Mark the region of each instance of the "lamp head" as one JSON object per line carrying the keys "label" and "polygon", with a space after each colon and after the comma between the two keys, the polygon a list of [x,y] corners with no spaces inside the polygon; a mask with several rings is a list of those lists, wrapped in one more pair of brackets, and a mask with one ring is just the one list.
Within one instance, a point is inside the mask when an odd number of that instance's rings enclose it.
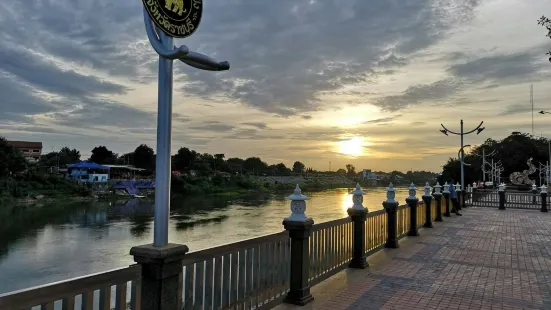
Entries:
{"label": "lamp head", "polygon": [[541,111],[537,113],[541,114],[545,114],[545,112],[543,111]]}
{"label": "lamp head", "polygon": [[477,129],[477,135],[481,133],[485,128],[486,127],[481,127]]}
{"label": "lamp head", "polygon": [[448,136],[447,130],[443,129],[441,130],[439,131],[447,136]]}

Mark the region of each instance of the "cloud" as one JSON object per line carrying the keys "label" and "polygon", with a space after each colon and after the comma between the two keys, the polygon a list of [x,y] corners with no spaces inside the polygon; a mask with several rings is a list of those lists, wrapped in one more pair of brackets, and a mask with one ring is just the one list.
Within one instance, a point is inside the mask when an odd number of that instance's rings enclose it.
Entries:
{"label": "cloud", "polygon": [[396,111],[409,106],[422,103],[433,102],[444,99],[454,94],[462,87],[461,83],[453,79],[443,79],[430,84],[422,84],[409,87],[400,94],[381,97],[375,100],[374,105],[377,106],[386,111]]}
{"label": "cloud", "polygon": [[376,67],[390,68],[406,64],[408,55],[430,46],[439,40],[458,21],[471,15],[478,1],[382,1],[368,2],[359,0],[342,2],[322,1],[292,1],[248,3],[245,7],[229,1],[212,1],[208,9],[215,13],[204,19],[200,34],[202,51],[231,61],[232,68],[229,72],[216,74],[198,71],[185,71],[191,82],[183,85],[183,91],[204,96],[223,93],[256,109],[289,117],[301,112],[320,110],[320,93],[340,90],[343,86],[374,80],[377,76]]}
{"label": "cloud", "polygon": [[267,128],[267,124],[263,122],[244,122],[246,123],[242,123],[242,125],[247,126],[255,127],[259,129],[265,129]]}
{"label": "cloud", "polygon": [[[515,83],[524,82],[537,79],[537,75],[542,69],[541,55],[537,52],[531,51],[512,54],[505,54],[488,56],[479,58],[451,66],[448,71],[456,77],[465,79],[471,82],[480,82],[487,81],[495,83],[497,82],[504,83]],[[488,87],[495,87],[493,84]]]}
{"label": "cloud", "polygon": [[402,116],[400,115],[394,115],[396,116],[382,118],[366,121],[365,120],[364,124],[384,124],[392,122],[395,118]]}
{"label": "cloud", "polygon": [[195,125],[188,127],[191,130],[205,131],[216,132],[222,132],[231,131],[234,127],[234,126],[216,121],[209,121],[198,125]]}

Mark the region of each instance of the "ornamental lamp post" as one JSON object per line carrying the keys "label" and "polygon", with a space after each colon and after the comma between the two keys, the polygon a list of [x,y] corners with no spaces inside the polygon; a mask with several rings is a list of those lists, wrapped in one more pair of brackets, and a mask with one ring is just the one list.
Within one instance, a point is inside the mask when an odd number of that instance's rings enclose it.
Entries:
{"label": "ornamental lamp post", "polygon": [[465,207],[464,203],[465,203],[464,195],[465,191],[464,192],[465,187],[464,178],[464,149],[463,151],[464,145],[464,136],[472,133],[476,131],[477,135],[481,133],[486,127],[482,127],[483,121],[475,128],[472,130],[464,133],[463,121],[461,118],[460,123],[460,132],[455,132],[448,129],[442,124],[440,125],[443,129],[439,131],[448,136],[448,132],[449,133],[460,136],[460,161],[462,164],[460,165],[461,169],[461,186],[463,198],[462,207],[463,208]]}
{"label": "ornamental lamp post", "polygon": [[149,42],[159,57],[158,82],[158,104],[157,127],[154,233],[153,244],[149,244],[133,247],[130,252],[136,262],[142,266],[141,305],[142,310],[182,309],[181,291],[179,283],[182,276],[182,259],[189,249],[185,245],[168,243],[168,234],[170,203],[171,173],[171,137],[172,115],[173,73],[173,61],[178,60],[194,68],[210,71],[223,71],[229,69],[229,63],[225,61],[221,62],[202,54],[191,51],[184,45],[177,47],[173,45],[173,38],[185,38],[193,34],[200,24],[203,9],[202,0],[176,0],[172,1],[150,0],[143,0],[145,29]]}

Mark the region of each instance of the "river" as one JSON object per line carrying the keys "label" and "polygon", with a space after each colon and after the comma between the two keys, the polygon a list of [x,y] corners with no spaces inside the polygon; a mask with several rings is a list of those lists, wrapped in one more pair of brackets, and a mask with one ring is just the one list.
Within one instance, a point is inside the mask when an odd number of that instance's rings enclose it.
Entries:
{"label": "river", "polygon": [[[0,293],[17,290],[126,266],[134,262],[128,252],[132,246],[151,243],[153,238],[153,206],[152,201],[133,199],[113,202],[101,201],[72,203],[56,208],[21,212],[4,221],[0,231]],[[289,203],[283,194],[253,194],[237,199],[230,199],[218,196],[185,197],[172,200],[168,242],[185,244],[193,251],[282,231],[282,220],[290,214]],[[309,196],[306,214],[314,219],[316,224],[347,216],[346,209],[352,205],[352,198],[347,189],[338,189],[304,194]],[[380,210],[386,194],[384,188],[367,189],[363,204],[371,211]],[[397,200],[404,204],[408,191],[403,188],[397,190]]]}

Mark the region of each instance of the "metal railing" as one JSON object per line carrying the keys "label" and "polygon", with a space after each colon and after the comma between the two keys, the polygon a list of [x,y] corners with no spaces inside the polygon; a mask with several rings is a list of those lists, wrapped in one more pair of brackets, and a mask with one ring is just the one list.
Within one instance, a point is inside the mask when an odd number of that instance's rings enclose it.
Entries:
{"label": "metal railing", "polygon": [[278,303],[285,295],[289,288],[290,262],[290,241],[288,232],[283,232],[190,253],[184,257],[183,286],[183,309],[262,309],[269,308]]}
{"label": "metal railing", "polygon": [[408,232],[410,229],[410,208],[406,205],[402,205],[398,207],[397,212],[397,234],[398,238],[404,237]]}
{"label": "metal railing", "polygon": [[[505,190],[505,208],[530,209],[541,209],[541,196],[539,192],[535,194],[530,191],[519,191]],[[473,192],[468,192],[466,199],[469,206],[499,208],[499,192],[494,189],[477,189]],[[548,203],[550,198],[548,195],[547,199]]]}
{"label": "metal railing", "polygon": [[[289,290],[291,258],[291,242],[288,231],[282,232],[189,253],[184,256],[181,283],[182,309],[267,309],[279,304]],[[138,264],[129,267],[73,279],[20,291],[0,295],[0,309],[29,309],[66,310],[70,309],[107,310],[140,309],[141,268]],[[347,217],[341,219],[314,225],[308,243],[310,270],[309,285],[314,285],[345,269],[353,257],[353,222]],[[382,248],[387,241],[388,231],[387,215],[384,209],[369,213],[365,222],[365,249],[367,256]],[[410,229],[410,209],[406,204],[397,208],[397,233],[399,237],[404,237]],[[420,202],[418,209],[417,224],[421,228],[425,220],[425,204]]]}
{"label": "metal railing", "polygon": [[63,281],[0,295],[0,309],[11,310],[35,309],[46,310],[72,310],[76,308],[84,310],[107,310],[114,309],[118,310],[131,309],[140,310],[140,292],[141,266],[133,265],[128,267],[71,279]]}
{"label": "metal railing", "polygon": [[387,226],[387,218],[385,210],[379,210],[368,214],[365,223],[365,247],[366,255],[373,253],[383,247],[387,240],[388,235]]}
{"label": "metal railing", "polygon": [[353,235],[351,219],[349,217],[314,225],[312,229],[312,233],[309,240],[310,278],[309,280],[311,285],[314,285],[345,269],[352,258],[352,235]]}

